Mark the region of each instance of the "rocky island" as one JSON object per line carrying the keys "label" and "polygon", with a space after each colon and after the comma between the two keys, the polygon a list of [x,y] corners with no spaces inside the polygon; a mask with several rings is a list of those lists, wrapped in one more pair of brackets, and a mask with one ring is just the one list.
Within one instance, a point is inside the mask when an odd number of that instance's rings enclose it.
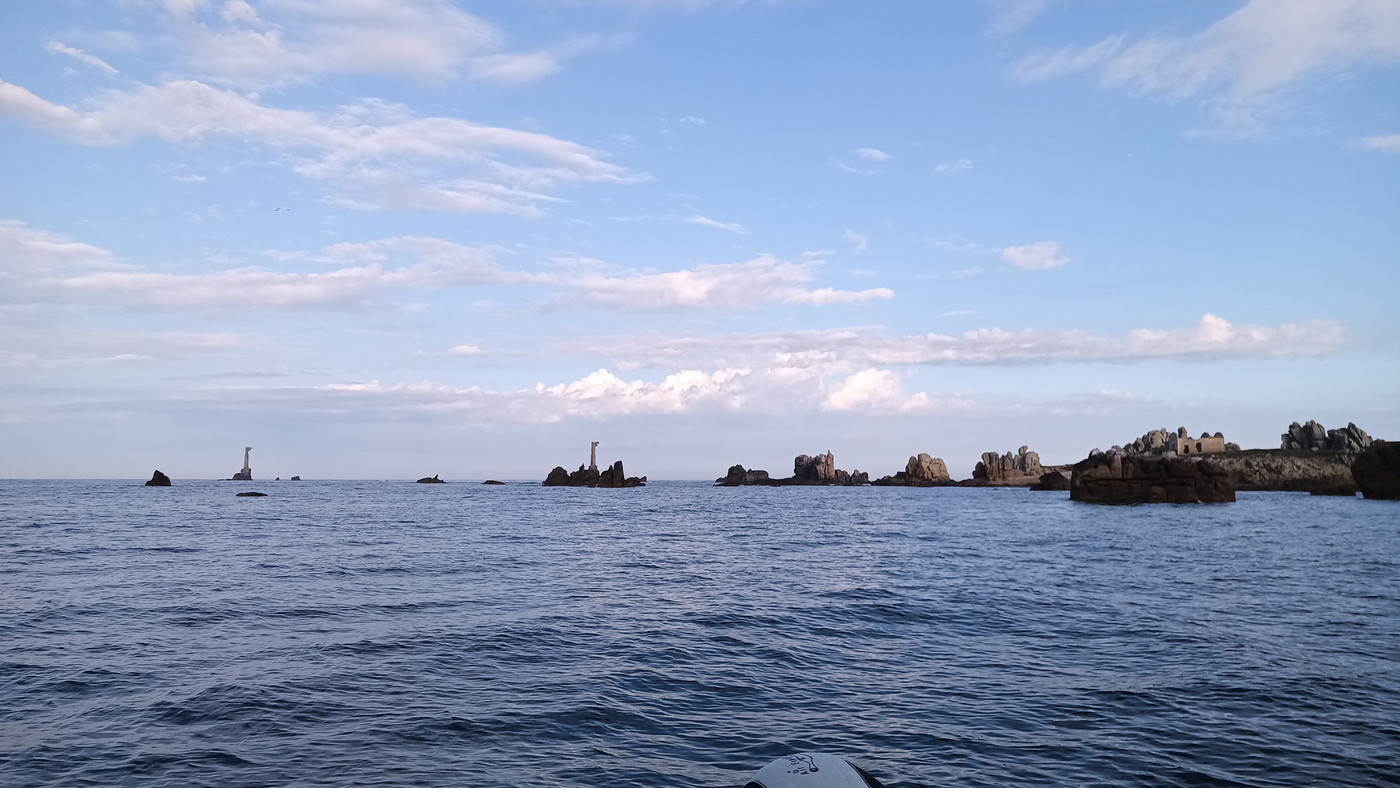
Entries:
{"label": "rocky island", "polygon": [[829,452],[812,456],[799,454],[794,460],[794,471],[791,477],[774,479],[764,470],[747,470],[741,465],[731,466],[726,476],[716,479],[715,486],[735,487],[740,486],[814,486],[819,485],[858,486],[870,483],[867,473],[857,470],[849,472],[836,468],[833,453]]}
{"label": "rocky island", "polygon": [[144,486],[162,486],[166,487],[171,486],[171,482],[170,478],[159,470],[155,470],[151,479],[146,482]]}
{"label": "rocky island", "polygon": [[909,458],[904,470],[871,482],[871,486],[906,486],[917,487],[956,486],[957,482],[951,479],[944,461],[940,458],[935,458],[925,452]]}

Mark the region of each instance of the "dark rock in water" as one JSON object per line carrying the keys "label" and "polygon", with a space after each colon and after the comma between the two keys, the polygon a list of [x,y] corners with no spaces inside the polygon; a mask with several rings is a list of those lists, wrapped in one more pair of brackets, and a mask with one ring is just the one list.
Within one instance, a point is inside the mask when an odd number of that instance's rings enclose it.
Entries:
{"label": "dark rock in water", "polygon": [[543,486],[564,486],[614,488],[628,488],[646,486],[647,477],[626,477],[622,461],[617,461],[606,470],[601,472],[596,469],[580,465],[578,470],[572,473],[567,472],[562,466],[556,466],[542,483]]}
{"label": "dark rock in water", "polygon": [[1054,471],[1040,476],[1037,483],[1028,488],[1033,491],[1068,491],[1071,487],[1071,480],[1069,476],[1059,471]]}
{"label": "dark rock in water", "polygon": [[481,484],[486,485],[504,485],[504,482],[496,480],[491,480],[487,479]]}
{"label": "dark rock in water", "polygon": [[1330,495],[1354,495],[1358,489],[1350,471],[1356,455],[1339,452],[1304,449],[1254,449],[1210,455],[1211,462],[1229,472],[1232,484],[1237,491],[1276,491],[1313,492]]}
{"label": "dark rock in water", "polygon": [[439,475],[435,475],[432,477],[425,477],[418,479],[416,483],[423,484],[439,484],[446,483],[437,476]]}
{"label": "dark rock in water", "polygon": [[1363,496],[1368,499],[1400,500],[1400,443],[1393,443],[1379,440],[1373,442],[1369,448],[1357,457],[1351,469],[1353,477]]}
{"label": "dark rock in water", "polygon": [[726,476],[716,479],[715,485],[732,487],[739,486],[777,486],[779,482],[771,478],[766,470],[747,470],[741,465],[735,465],[730,467]]}
{"label": "dark rock in water", "polygon": [[292,481],[301,481],[301,477],[299,476],[293,476],[289,479]]}
{"label": "dark rock in water", "polygon": [[235,481],[253,481],[252,476],[250,472],[246,473],[242,471],[238,471],[229,479]]}
{"label": "dark rock in water", "polygon": [[810,457],[806,455],[798,455],[794,461],[794,469],[792,479],[820,484],[830,484],[835,483],[837,478],[833,455],[829,450],[827,453]]}
{"label": "dark rock in water", "polygon": [[249,491],[245,492],[236,493],[236,497],[267,497],[267,494],[261,492],[253,491]]}
{"label": "dark rock in water", "polygon": [[151,479],[146,482],[144,486],[171,486],[171,482],[170,478],[159,470],[155,470]]}
{"label": "dark rock in water", "polygon": [[1070,485],[1071,500],[1092,503],[1122,504],[1141,503],[1157,503],[1234,502],[1236,498],[1229,472],[1212,461],[1198,458],[1156,457],[1149,455],[1128,455],[1116,452],[1096,455],[1076,464],[1073,468]]}

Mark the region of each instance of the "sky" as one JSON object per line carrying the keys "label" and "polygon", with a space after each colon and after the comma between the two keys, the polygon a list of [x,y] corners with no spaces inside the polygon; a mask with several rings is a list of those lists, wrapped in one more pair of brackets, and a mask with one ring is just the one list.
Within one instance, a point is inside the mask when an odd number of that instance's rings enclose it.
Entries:
{"label": "sky", "polygon": [[786,476],[794,455],[833,451],[838,467],[891,475],[917,452],[944,458],[954,478],[967,478],[982,453],[1030,446],[1047,463],[1068,463],[1158,428],[1218,432],[1247,448],[1276,448],[1290,421],[1353,422],[1376,437],[1400,436],[1400,4],[1392,0],[903,0],[877,3],[831,0],[49,0],[0,8],[0,478],[222,478],[234,473],[251,445],[254,477],[542,479],[553,466],[577,467],[597,440],[600,459],[654,479],[715,479],[736,463]]}

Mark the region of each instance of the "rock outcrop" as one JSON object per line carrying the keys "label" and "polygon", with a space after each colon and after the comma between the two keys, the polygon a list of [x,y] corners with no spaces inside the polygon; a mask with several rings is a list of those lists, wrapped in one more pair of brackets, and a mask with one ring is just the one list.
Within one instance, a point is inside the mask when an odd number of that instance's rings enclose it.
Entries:
{"label": "rock outcrop", "polygon": [[1210,456],[1211,461],[1228,472],[1236,491],[1283,491],[1335,495],[1353,495],[1358,491],[1350,470],[1356,455],[1333,452],[1316,452],[1299,450],[1253,449]]}
{"label": "rock outcrop", "polygon": [[1071,489],[1071,478],[1069,474],[1056,470],[1041,475],[1036,483],[1028,488],[1033,491],[1067,491]]}
{"label": "rock outcrop", "polygon": [[561,466],[556,466],[542,483],[543,486],[565,486],[599,488],[628,488],[645,486],[648,477],[626,477],[622,461],[618,461],[603,471],[581,465],[574,473],[569,473]]}
{"label": "rock outcrop", "polygon": [[427,477],[419,478],[415,483],[424,484],[441,484],[446,482],[442,481],[437,474],[432,477]]}
{"label": "rock outcrop", "polygon": [[482,482],[483,485],[504,485],[504,482],[496,480],[491,480],[489,479]]}
{"label": "rock outcrop", "polygon": [[801,486],[805,485],[846,486],[857,486],[870,484],[868,473],[857,470],[847,471],[835,468],[834,455],[829,452],[813,456],[799,455],[794,459],[794,471],[792,477],[773,479],[765,470],[747,470],[741,465],[731,466],[726,476],[716,479],[715,486]]}
{"label": "rock outcrop", "polygon": [[[1202,432],[1199,438],[1191,438],[1185,427],[1180,427],[1175,433],[1164,428],[1148,432],[1131,442],[1120,446],[1113,446],[1109,451],[1132,455],[1142,454],[1153,455],[1165,455],[1177,452],[1179,446],[1187,442],[1204,442],[1206,452],[1226,452],[1239,451],[1240,447],[1236,444],[1224,441],[1224,435],[1220,432],[1213,433]],[[1184,455],[1198,452],[1182,451]]]}
{"label": "rock outcrop", "polygon": [[163,487],[171,486],[171,482],[170,478],[159,470],[155,470],[152,477],[149,481],[145,482],[144,486]]}
{"label": "rock outcrop", "polygon": [[1369,447],[1357,457],[1351,469],[1354,480],[1362,495],[1367,499],[1400,500],[1400,443],[1392,443],[1385,441],[1373,441]]}
{"label": "rock outcrop", "polygon": [[236,497],[267,497],[267,494],[265,493],[254,491],[249,491],[245,492],[236,493]]}
{"label": "rock outcrop", "polygon": [[1070,483],[1070,498],[1075,501],[1108,504],[1158,503],[1232,502],[1237,499],[1227,471],[1211,460],[1202,458],[1160,457],[1110,452],[1095,454],[1074,465]]}
{"label": "rock outcrop", "polygon": [[973,470],[972,478],[973,484],[990,485],[1013,485],[1018,486],[1035,484],[1045,471],[1036,452],[1029,451],[1027,446],[1021,446],[1014,455],[1010,452],[1000,456],[994,452],[983,453],[981,460]]}
{"label": "rock outcrop", "polygon": [[871,486],[910,486],[917,487],[950,486],[956,484],[949,476],[946,465],[942,459],[933,457],[926,453],[910,457],[904,470],[871,482]]}
{"label": "rock outcrop", "polygon": [[1287,432],[1281,435],[1281,450],[1330,451],[1350,453],[1361,453],[1372,445],[1373,439],[1353,423],[1348,423],[1347,428],[1328,430],[1316,421],[1310,420],[1304,426],[1295,421],[1290,425]]}

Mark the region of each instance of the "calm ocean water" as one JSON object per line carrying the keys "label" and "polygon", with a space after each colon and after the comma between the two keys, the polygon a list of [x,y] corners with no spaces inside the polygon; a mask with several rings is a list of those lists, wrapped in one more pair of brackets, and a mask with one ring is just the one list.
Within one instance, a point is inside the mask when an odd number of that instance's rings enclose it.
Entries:
{"label": "calm ocean water", "polygon": [[[769,760],[801,748],[832,752],[859,764],[891,786],[1379,786],[1400,784],[1400,504],[1277,493],[1242,494],[1234,505],[1098,507],[1069,503],[1066,493],[960,489],[713,488],[699,483],[656,483],[639,490],[600,490],[391,482],[177,482],[168,489],[127,481],[0,481],[0,785],[737,786]],[[269,492],[266,498],[235,498],[245,488]]]}

